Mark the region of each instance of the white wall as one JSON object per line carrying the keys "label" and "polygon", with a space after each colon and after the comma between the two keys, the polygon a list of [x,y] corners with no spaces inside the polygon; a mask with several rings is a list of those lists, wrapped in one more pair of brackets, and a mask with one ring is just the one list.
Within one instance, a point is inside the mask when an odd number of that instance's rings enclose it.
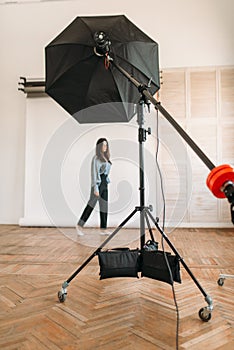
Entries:
{"label": "white wall", "polygon": [[[0,5],[0,40],[1,46],[0,63],[1,83],[0,106],[0,141],[1,145],[0,152],[1,171],[0,176],[0,223],[18,223],[20,217],[24,217],[25,144],[26,106],[26,97],[17,91],[17,84],[20,76],[33,77],[44,77],[44,47],[65,27],[77,16],[87,15],[116,14],[124,14],[145,32],[159,43],[160,51],[160,66],[164,68],[177,67],[234,65],[234,23],[233,19],[234,5],[233,0],[160,0],[149,0],[145,4],[141,2],[121,0],[112,2],[105,0],[87,2],[79,1],[67,1],[4,5]],[[55,115],[41,115],[42,121],[45,116],[50,124],[49,118],[60,118],[62,112],[56,112]],[[115,131],[117,135],[121,127],[116,126]]]}

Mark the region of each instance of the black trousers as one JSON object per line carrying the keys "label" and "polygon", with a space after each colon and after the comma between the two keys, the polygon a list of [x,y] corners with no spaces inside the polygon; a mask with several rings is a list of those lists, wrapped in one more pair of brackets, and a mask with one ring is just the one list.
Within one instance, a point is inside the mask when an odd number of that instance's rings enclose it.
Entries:
{"label": "black trousers", "polygon": [[100,227],[104,229],[107,227],[108,204],[108,185],[106,179],[106,175],[102,174],[101,177],[101,183],[99,186],[99,197],[95,196],[94,193],[94,187],[91,188],[91,191],[89,200],[78,222],[78,225],[83,227],[86,222],[91,214],[93,210],[96,205],[97,201],[99,201],[100,217]]}

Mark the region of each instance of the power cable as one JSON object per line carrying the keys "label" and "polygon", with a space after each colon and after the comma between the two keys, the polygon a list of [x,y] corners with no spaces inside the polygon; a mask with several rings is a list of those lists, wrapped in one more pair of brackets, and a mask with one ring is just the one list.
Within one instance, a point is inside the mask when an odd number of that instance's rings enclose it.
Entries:
{"label": "power cable", "polygon": [[[163,203],[162,224],[162,228],[164,233],[165,227],[166,207],[165,195],[164,190],[163,182],[163,178],[161,170],[158,159],[160,141],[159,140],[159,116],[157,108],[156,111],[156,141],[157,139],[156,154],[155,158],[156,162],[156,165],[159,175],[161,191],[162,199]],[[165,250],[163,235],[161,238],[161,242],[162,248],[169,273],[171,282],[172,288],[173,297],[176,310],[177,319],[176,326],[176,350],[180,349],[179,348],[179,310],[176,298],[176,295],[174,287],[174,282],[171,269],[168,260]]]}

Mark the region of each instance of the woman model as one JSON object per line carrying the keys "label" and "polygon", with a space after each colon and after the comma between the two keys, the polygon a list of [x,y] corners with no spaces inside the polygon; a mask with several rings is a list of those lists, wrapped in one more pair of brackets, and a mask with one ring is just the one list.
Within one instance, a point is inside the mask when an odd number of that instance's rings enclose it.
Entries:
{"label": "woman model", "polygon": [[82,228],[84,226],[93,210],[98,200],[99,201],[100,217],[100,222],[101,234],[109,234],[106,230],[107,226],[108,206],[108,191],[109,175],[110,169],[112,164],[110,160],[110,155],[108,142],[106,138],[99,138],[96,144],[96,153],[92,160],[91,167],[91,191],[89,200],[77,224],[77,232],[79,235],[83,235]]}

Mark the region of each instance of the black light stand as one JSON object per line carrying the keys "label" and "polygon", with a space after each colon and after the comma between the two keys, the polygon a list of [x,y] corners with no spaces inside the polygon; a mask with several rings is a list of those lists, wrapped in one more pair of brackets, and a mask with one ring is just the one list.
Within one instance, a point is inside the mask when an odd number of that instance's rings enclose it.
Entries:
{"label": "black light stand", "polygon": [[150,224],[150,219],[159,232],[176,255],[183,266],[192,279],[203,295],[208,305],[199,310],[199,316],[202,320],[208,322],[211,318],[211,313],[213,309],[213,303],[212,299],[205,291],[195,277],[163,230],[150,212],[151,208],[145,206],[145,192],[144,169],[144,149],[143,145],[146,140],[147,133],[150,134],[150,129],[146,130],[144,127],[144,106],[149,104],[148,100],[154,104],[155,108],[159,109],[162,114],[166,113],[166,117],[171,122],[176,129],[191,146],[200,157],[205,161],[206,165],[212,169],[214,166],[212,163],[168,113],[161,107],[160,103],[156,101],[148,91],[146,86],[142,85],[127,72],[110,58],[109,59],[110,63],[115,67],[138,88],[141,95],[141,98],[138,104],[137,115],[137,121],[139,126],[138,131],[139,153],[139,180],[140,206],[136,206],[134,210],[130,214],[113,232],[85,261],[62,285],[61,289],[58,293],[59,302],[63,302],[66,300],[67,292],[67,288],[69,284],[81,271],[101,250],[126,224],[139,210],[140,214],[140,245],[142,250],[145,243],[145,223],[146,223],[152,240],[155,241]]}
{"label": "black light stand", "polygon": [[145,96],[143,95],[139,102],[137,112],[137,121],[139,126],[138,131],[139,155],[139,184],[140,202],[140,206],[135,207],[128,217],[123,220],[122,222],[113,232],[91,255],[67,280],[63,283],[62,288],[58,293],[58,297],[60,302],[64,302],[66,298],[67,292],[67,288],[69,284],[76,276],[98,253],[119,231],[120,229],[124,227],[129,220],[140,210],[140,245],[142,250],[145,243],[145,218],[150,233],[151,239],[154,241],[152,230],[149,223],[148,216],[146,219],[146,209],[147,211],[151,210],[151,207],[147,208],[145,206],[145,189],[144,166],[144,149],[143,144],[146,140],[146,134],[149,133],[150,135],[150,128],[146,131],[143,126],[144,126],[144,114]]}

